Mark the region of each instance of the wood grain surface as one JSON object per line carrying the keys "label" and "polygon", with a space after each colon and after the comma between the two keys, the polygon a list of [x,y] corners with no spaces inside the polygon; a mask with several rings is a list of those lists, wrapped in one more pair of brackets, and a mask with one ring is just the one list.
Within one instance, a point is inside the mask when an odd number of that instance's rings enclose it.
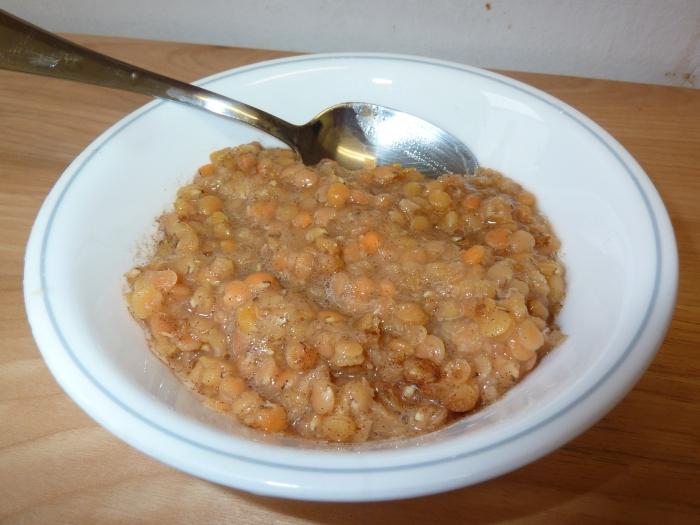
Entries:
{"label": "wood grain surface", "polygon": [[[68,163],[103,130],[148,100],[144,97],[88,86],[0,71],[0,407],[0,523],[216,523],[265,524],[336,523],[340,524],[445,523],[700,523],[700,202],[700,90],[695,90],[533,74],[508,73],[570,103],[605,127],[637,158],[659,190],[669,210],[676,232],[680,253],[680,290],[671,328],[658,355],[633,391],[598,424],[564,447],[534,463],[495,480],[445,494],[397,502],[362,504],[318,504],[257,497],[196,479],[150,459],[113,437],[83,413],[59,388],[45,366],[32,339],[25,316],[21,288],[23,254],[30,227],[43,198]],[[102,52],[189,81],[228,68],[285,55],[278,52],[99,37],[74,36],[76,40]]]}

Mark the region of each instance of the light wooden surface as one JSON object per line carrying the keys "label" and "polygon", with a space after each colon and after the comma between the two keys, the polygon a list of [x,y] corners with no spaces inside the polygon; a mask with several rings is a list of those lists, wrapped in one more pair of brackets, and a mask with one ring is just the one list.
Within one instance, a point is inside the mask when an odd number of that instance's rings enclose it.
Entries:
{"label": "light wooden surface", "polygon": [[[84,414],[56,385],[36,349],[25,318],[21,289],[23,252],[30,227],[43,198],[67,164],[104,129],[146,101],[145,97],[0,71],[0,403],[0,523],[295,523],[383,524],[400,523],[700,523],[700,203],[700,90],[693,90],[521,73],[510,75],[553,94],[586,113],[611,132],[640,162],[661,192],[675,226],[680,252],[680,291],[672,325],[659,354],[633,391],[602,421],[563,448],[515,472],[477,486],[440,495],[399,502],[364,504],[317,504],[256,497],[190,477],[150,459],[113,437]],[[239,65],[284,55],[278,52],[150,42],[100,37],[75,37],[79,42],[120,58],[188,81]]]}

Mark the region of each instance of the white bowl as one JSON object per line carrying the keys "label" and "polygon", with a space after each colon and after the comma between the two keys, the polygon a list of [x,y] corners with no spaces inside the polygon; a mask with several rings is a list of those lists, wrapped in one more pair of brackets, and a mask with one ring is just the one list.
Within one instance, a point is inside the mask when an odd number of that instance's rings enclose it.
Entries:
{"label": "white bowl", "polygon": [[50,370],[69,395],[100,424],[136,448],[172,466],[208,480],[255,493],[310,500],[382,500],[432,493],[475,483],[515,469],[559,447],[597,421],[633,386],[656,352],[670,321],[677,285],[677,252],[670,220],[653,185],[633,158],[599,126],[561,101],[521,83],[490,72],[446,62],[403,56],[367,54],[336,54],[298,57],[259,63],[212,76],[198,83],[300,124],[322,109],[343,101],[373,102],[413,113],[453,133],[470,147],[482,165],[500,170],[534,192],[563,242],[562,256],[568,272],[568,296],[558,321],[569,338],[499,402],[438,432],[417,438],[338,449],[287,438],[267,438],[239,427],[205,407],[148,351],[142,331],[126,312],[123,275],[133,264],[154,231],[154,219],[173,202],[176,188],[190,179],[212,150],[255,140],[274,146],[275,141],[248,127],[172,103],[152,102],[114,125],[94,142],[70,165],[48,196],[34,224],[26,253],[25,300],[33,334]]}

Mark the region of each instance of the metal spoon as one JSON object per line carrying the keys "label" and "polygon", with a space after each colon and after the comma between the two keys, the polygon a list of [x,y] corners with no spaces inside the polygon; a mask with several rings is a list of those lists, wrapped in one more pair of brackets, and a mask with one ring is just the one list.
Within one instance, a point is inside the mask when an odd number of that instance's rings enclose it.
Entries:
{"label": "metal spoon", "polygon": [[295,125],[258,109],[198,87],[139,68],[75,44],[0,10],[0,68],[88,83],[135,92],[186,104],[241,121],[264,131],[293,148],[307,165],[315,164],[324,158],[333,159],[348,168],[397,163],[414,167],[427,175],[435,177],[446,172],[473,173],[479,164],[469,149],[451,134],[413,115],[374,104],[351,102],[339,104],[325,110],[304,125]]}

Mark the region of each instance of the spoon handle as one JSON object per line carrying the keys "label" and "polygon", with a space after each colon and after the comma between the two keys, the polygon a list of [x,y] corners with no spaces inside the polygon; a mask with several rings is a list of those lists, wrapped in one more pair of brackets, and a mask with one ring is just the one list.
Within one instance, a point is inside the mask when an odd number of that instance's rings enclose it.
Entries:
{"label": "spoon handle", "polygon": [[139,93],[195,106],[208,111],[244,122],[271,134],[296,150],[297,127],[275,116],[245,104],[198,87],[123,62],[78,45],[24,21],[0,9],[0,69],[4,69],[70,80]]}

